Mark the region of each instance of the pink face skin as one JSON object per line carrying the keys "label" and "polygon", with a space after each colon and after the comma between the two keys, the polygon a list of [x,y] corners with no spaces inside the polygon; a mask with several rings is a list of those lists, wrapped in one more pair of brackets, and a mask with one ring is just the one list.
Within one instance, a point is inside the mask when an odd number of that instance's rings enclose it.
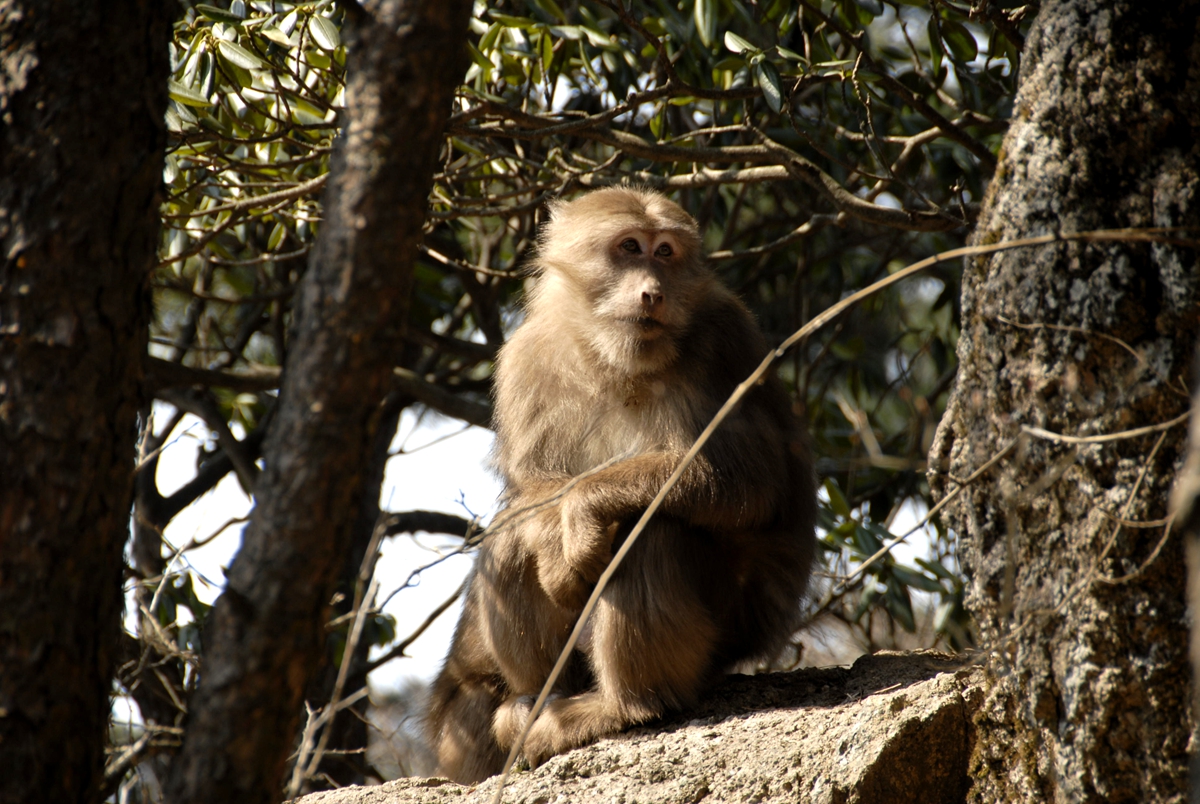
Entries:
{"label": "pink face skin", "polygon": [[679,272],[681,248],[677,238],[669,232],[650,232],[634,229],[620,233],[613,238],[612,263],[616,269],[614,281],[596,312],[636,325],[643,339],[652,340],[661,336],[672,321],[672,314],[678,306],[673,299],[668,300],[666,293],[671,283],[671,274]]}

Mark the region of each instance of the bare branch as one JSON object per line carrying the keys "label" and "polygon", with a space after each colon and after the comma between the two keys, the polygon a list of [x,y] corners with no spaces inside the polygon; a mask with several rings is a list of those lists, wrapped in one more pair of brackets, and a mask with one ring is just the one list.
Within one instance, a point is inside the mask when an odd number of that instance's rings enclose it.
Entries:
{"label": "bare branch", "polygon": [[160,398],[178,408],[200,417],[216,435],[218,444],[223,452],[229,456],[235,470],[246,489],[253,490],[258,477],[258,468],[245,452],[241,443],[233,435],[215,403],[206,395],[196,393],[167,390],[159,394]]}
{"label": "bare branch", "polygon": [[486,428],[491,428],[491,406],[481,402],[477,402],[455,394],[424,379],[411,370],[396,366],[393,370],[395,387],[424,404],[444,414],[460,419],[474,425]]}
{"label": "bare branch", "polygon": [[418,510],[387,515],[385,522],[385,535],[392,536],[404,533],[414,533],[420,531],[431,533],[441,533],[466,538],[476,526],[473,521],[451,514],[439,512]]}
{"label": "bare branch", "polygon": [[256,366],[247,371],[237,373],[193,368],[155,357],[148,357],[146,363],[148,389],[152,393],[173,388],[202,386],[227,388],[235,391],[252,393],[278,389],[282,371],[278,367]]}

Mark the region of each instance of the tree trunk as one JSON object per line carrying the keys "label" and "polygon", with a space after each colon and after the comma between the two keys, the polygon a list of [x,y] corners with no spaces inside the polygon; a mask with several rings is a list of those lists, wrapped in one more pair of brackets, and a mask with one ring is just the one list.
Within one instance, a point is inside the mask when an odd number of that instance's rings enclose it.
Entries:
{"label": "tree trunk", "polygon": [[347,3],[349,121],[332,163],[322,231],[299,291],[296,323],[277,414],[264,447],[266,465],[255,490],[257,505],[224,592],[211,615],[199,687],[192,703],[181,753],[172,764],[167,799],[173,802],[268,802],[280,798],[282,772],[298,723],[303,695],[320,660],[329,605],[366,489],[365,459],[381,426],[381,402],[387,394],[401,350],[413,269],[433,172],[453,94],[465,69],[464,37],[471,4],[468,0],[381,0],[362,7]]}
{"label": "tree trunk", "polygon": [[146,281],[155,255],[167,98],[169,6],[162,3],[5,0],[0,5],[0,236],[3,248],[0,270],[0,802],[98,802],[111,687],[119,647],[123,558],[131,505],[138,407],[149,310]]}
{"label": "tree trunk", "polygon": [[[394,391],[381,403],[380,416],[381,424],[371,449],[361,457],[365,476],[364,491],[359,502],[359,510],[335,592],[342,599],[332,607],[333,617],[351,614],[363,562],[370,547],[381,513],[379,499],[390,451],[403,410],[413,402],[410,397]],[[310,779],[297,791],[302,794],[334,787],[367,784],[374,775],[366,757],[369,734],[367,720],[369,701],[366,697],[339,714],[325,727],[332,731],[327,746],[329,752],[321,760],[314,774],[320,781]],[[321,666],[309,685],[308,700],[315,708],[330,701],[340,669],[335,659],[341,653],[342,660],[350,662],[346,692],[357,690],[365,684],[372,634],[369,622],[352,654],[347,657],[343,651],[350,625],[348,621],[339,631],[328,636]],[[399,363],[407,367],[412,360],[403,358]],[[405,352],[415,351],[410,343]],[[363,605],[374,605],[368,599]]]}
{"label": "tree trunk", "polygon": [[[1183,557],[1180,539],[1153,522],[1166,516],[1168,493],[1181,459],[1187,427],[1181,422],[1137,436],[1090,442],[1062,442],[1046,435],[1095,436],[1166,423],[1188,411],[1187,383],[1197,330],[1197,251],[1163,243],[1063,243],[973,260],[965,270],[959,378],[931,453],[931,485],[939,498],[959,490],[970,475],[1006,449],[1003,459],[955,498],[946,516],[959,535],[961,560],[970,580],[968,598],[989,657],[990,694],[977,720],[978,742],[971,769],[974,801],[1146,802],[1183,800],[1186,793],[1186,755],[1190,730]],[[1200,42],[1197,27],[1200,4],[1182,0],[1153,4],[1099,0],[1054,0],[1044,3],[1029,36],[1011,125],[974,239],[984,244],[1032,235],[1126,227],[1197,226],[1200,222]]]}

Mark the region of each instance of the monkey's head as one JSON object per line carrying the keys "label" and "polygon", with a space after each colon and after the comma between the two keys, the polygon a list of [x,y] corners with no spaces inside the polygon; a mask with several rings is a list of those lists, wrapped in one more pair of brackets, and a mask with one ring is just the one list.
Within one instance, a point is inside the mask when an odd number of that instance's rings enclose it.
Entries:
{"label": "monkey's head", "polygon": [[530,314],[554,316],[612,368],[633,376],[666,368],[677,356],[677,343],[700,299],[712,288],[715,278],[704,266],[699,233],[695,221],[682,208],[656,192],[636,188],[614,187],[592,192],[573,201],[552,203],[550,220],[544,229],[536,266],[541,275],[530,305]]}

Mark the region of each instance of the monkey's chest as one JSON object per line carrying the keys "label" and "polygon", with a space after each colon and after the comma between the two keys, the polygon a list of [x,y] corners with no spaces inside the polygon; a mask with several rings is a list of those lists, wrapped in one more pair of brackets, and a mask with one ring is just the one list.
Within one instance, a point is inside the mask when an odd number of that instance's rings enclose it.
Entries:
{"label": "monkey's chest", "polygon": [[569,449],[566,462],[570,474],[578,474],[613,461],[620,461],[645,452],[670,449],[685,436],[680,418],[662,398],[642,393],[628,392],[597,399],[581,406],[582,421],[576,438],[566,439],[563,445]]}

